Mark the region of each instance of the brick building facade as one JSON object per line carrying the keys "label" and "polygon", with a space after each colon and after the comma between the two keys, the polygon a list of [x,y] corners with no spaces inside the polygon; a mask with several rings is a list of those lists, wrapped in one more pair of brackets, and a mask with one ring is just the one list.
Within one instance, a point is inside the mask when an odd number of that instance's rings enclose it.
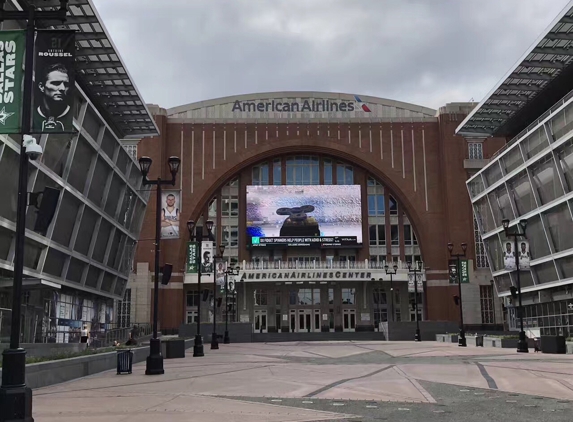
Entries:
{"label": "brick building facade", "polygon": [[[470,103],[453,103],[436,110],[385,99],[326,93],[285,92],[231,97],[197,103],[166,110],[156,106],[149,107],[161,132],[160,137],[141,140],[136,155],[150,157],[154,160],[149,177],[170,178],[166,159],[178,155],[182,160],[174,191],[179,192],[180,205],[179,238],[161,241],[161,263],[172,263],[174,273],[169,285],[160,289],[160,316],[161,328],[176,328],[182,323],[195,321],[197,300],[201,300],[194,278],[185,275],[186,244],[189,239],[186,223],[189,218],[203,226],[208,219],[213,220],[216,245],[225,244],[225,260],[241,265],[243,271],[255,271],[289,266],[328,265],[338,268],[367,268],[372,280],[343,280],[323,283],[247,282],[238,284],[233,319],[253,322],[255,331],[312,331],[317,330],[346,331],[376,329],[377,322],[391,319],[407,321],[415,318],[413,295],[407,288],[407,262],[424,261],[425,279],[419,310],[421,318],[429,320],[458,321],[459,311],[453,300],[458,287],[450,281],[447,243],[452,241],[459,253],[462,241],[468,243],[469,283],[463,284],[464,316],[467,324],[491,324],[502,321],[479,234],[476,230],[465,181],[487,161],[505,142],[501,138],[467,140],[454,134],[455,129],[476,104]],[[293,184],[360,185],[362,202],[362,247],[355,249],[317,249],[293,248],[260,252],[247,247],[245,208],[247,185],[289,185]],[[150,198],[136,255],[138,275],[131,278],[131,287],[141,289],[141,283],[150,283],[151,277],[146,268],[153,268],[155,201]],[[305,100],[311,104],[353,103],[353,111],[312,106],[314,111],[298,111],[292,106],[286,113],[284,104],[303,104]],[[391,293],[387,274],[383,268],[386,263],[399,265]],[[212,308],[203,305],[204,321],[211,317]],[[213,289],[213,280],[202,279],[204,289]],[[224,306],[216,309],[219,320],[225,311]],[[149,300],[152,296],[139,294],[138,301]]]}

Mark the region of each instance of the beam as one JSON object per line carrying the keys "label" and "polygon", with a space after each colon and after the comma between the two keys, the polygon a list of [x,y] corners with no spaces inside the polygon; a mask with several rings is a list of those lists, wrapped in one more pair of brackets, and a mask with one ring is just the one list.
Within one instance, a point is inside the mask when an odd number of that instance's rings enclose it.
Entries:
{"label": "beam", "polygon": [[115,51],[115,49],[111,47],[107,48],[103,47],[104,48],[88,48],[82,47],[77,49],[76,57],[88,56],[111,55],[115,55],[119,54]]}
{"label": "beam", "polygon": [[510,116],[503,114],[499,113],[483,112],[485,113],[478,112],[472,117],[472,121],[474,119],[481,121],[478,119],[490,119],[501,120],[505,120]]}
{"label": "beam", "polygon": [[118,111],[123,113],[128,111],[131,112],[138,112],[140,111],[144,113],[148,113],[147,112],[144,105],[116,105],[112,103],[108,104],[106,104],[106,106],[112,114]]}
{"label": "beam", "polygon": [[549,32],[546,36],[545,38],[553,40],[573,40],[573,33],[566,33],[558,32],[560,33],[553,32]]}
{"label": "beam", "polygon": [[120,70],[125,72],[125,68],[124,68],[122,63],[118,61],[84,61],[76,60],[76,67],[79,69],[108,69]]}
{"label": "beam", "polygon": [[75,37],[76,41],[84,41],[97,40],[101,40],[108,39],[108,38],[105,33],[93,32],[78,32],[80,31],[76,32]]}
{"label": "beam", "polygon": [[538,85],[517,84],[503,83],[498,89],[504,90],[521,91],[532,92],[536,92],[541,90],[541,87],[537,86]]}
{"label": "beam", "polygon": [[543,68],[562,69],[565,67],[565,63],[560,61],[538,60],[540,61],[532,60],[525,60],[519,66],[527,68]]}
{"label": "beam", "polygon": [[107,95],[103,93],[99,94],[94,94],[97,99],[107,104],[111,103],[126,102],[143,102],[139,96],[135,95]]}
{"label": "beam", "polygon": [[108,73],[104,73],[82,72],[81,74],[86,80],[86,82],[99,82],[121,80],[119,81],[125,80],[129,81],[130,80],[128,75],[124,73],[114,73],[116,74]]}
{"label": "beam", "polygon": [[131,85],[93,85],[89,84],[89,79],[88,82],[88,86],[97,94],[102,93],[125,92],[135,92],[135,88]]}
{"label": "beam", "polygon": [[547,74],[533,73],[532,71],[531,73],[525,72],[515,72],[510,75],[509,74],[509,78],[525,80],[530,80],[547,81],[552,79],[552,76]]}
{"label": "beam", "polygon": [[572,49],[556,47],[536,47],[530,52],[532,53],[539,54],[543,54],[564,55],[569,56],[573,55],[573,47]]}
{"label": "beam", "polygon": [[513,111],[517,111],[522,107],[512,105],[502,104],[488,104],[486,103],[480,108],[486,110],[502,110]]}
{"label": "beam", "polygon": [[493,100],[517,101],[523,102],[527,102],[530,98],[526,95],[510,94],[496,94],[494,93],[490,98]]}

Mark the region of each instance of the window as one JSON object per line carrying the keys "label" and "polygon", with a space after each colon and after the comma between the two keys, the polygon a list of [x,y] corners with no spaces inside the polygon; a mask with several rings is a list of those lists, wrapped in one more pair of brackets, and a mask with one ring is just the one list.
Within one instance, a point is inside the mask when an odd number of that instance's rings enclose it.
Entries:
{"label": "window", "polygon": [[319,175],[319,158],[316,156],[296,156],[287,158],[286,165],[286,181],[287,185],[316,185],[320,184]]}
{"label": "window", "polygon": [[368,216],[385,216],[384,196],[383,194],[368,194]]}
{"label": "window", "polygon": [[320,305],[320,289],[313,289],[313,294],[312,301],[313,305]]}
{"label": "window", "polygon": [[468,142],[468,158],[471,160],[482,160],[483,158],[483,143],[479,142]]}
{"label": "window", "polygon": [[199,306],[200,297],[199,292],[199,291],[194,290],[196,291],[187,291],[186,296],[186,306],[189,307],[195,307]]}
{"label": "window", "polygon": [[354,305],[355,303],[355,289],[353,288],[343,288],[341,289],[342,297],[342,304],[347,305]]}
{"label": "window", "polygon": [[489,266],[485,250],[485,246],[482,239],[475,216],[474,217],[474,232],[475,248],[476,268],[488,268]]}
{"label": "window", "polygon": [[404,227],[404,243],[409,246],[413,244],[413,235],[411,226],[407,224],[405,224]]}
{"label": "window", "polygon": [[378,225],[370,225],[369,231],[370,235],[370,245],[374,246],[378,245],[379,246],[386,246],[385,229],[385,225],[380,224]]}
{"label": "window", "polygon": [[495,324],[494,314],[495,316],[494,305],[493,285],[488,286],[486,285],[480,285],[480,300],[481,308],[482,324]]}
{"label": "window", "polygon": [[280,159],[275,159],[273,162],[273,185],[282,185],[282,160]]}
{"label": "window", "polygon": [[127,288],[124,293],[123,300],[118,302],[118,309],[117,322],[119,328],[127,328],[132,326],[131,321],[131,289]]}
{"label": "window", "polygon": [[391,225],[391,245],[394,246],[399,246],[399,234],[398,225]]}
{"label": "window", "polygon": [[342,163],[337,163],[337,185],[350,185],[354,183],[353,174],[353,167]]}
{"label": "window", "polygon": [[267,306],[268,304],[268,295],[266,290],[258,289],[254,291],[254,297],[255,301],[254,305],[257,306]]}
{"label": "window", "polygon": [[252,185],[269,185],[269,167],[268,163],[262,163],[252,168]]}
{"label": "window", "polygon": [[[238,217],[239,211],[239,203],[238,196],[234,195],[230,195],[223,198],[221,202],[221,209],[222,207],[221,213],[222,217]],[[214,216],[216,218],[216,210]]]}
{"label": "window", "polygon": [[298,294],[298,305],[311,305],[312,303],[312,289],[299,289]]}
{"label": "window", "polygon": [[390,194],[389,199],[390,216],[391,215],[398,215],[398,205],[396,200]]}
{"label": "window", "polygon": [[137,145],[124,145],[124,147],[128,154],[136,161],[138,160],[137,153]]}
{"label": "window", "polygon": [[222,244],[226,246],[227,247],[237,247],[238,245],[238,226],[225,226],[223,227],[222,238]]}
{"label": "window", "polygon": [[324,185],[332,185],[333,183],[333,167],[332,160],[328,159],[324,159],[323,161],[324,167]]}

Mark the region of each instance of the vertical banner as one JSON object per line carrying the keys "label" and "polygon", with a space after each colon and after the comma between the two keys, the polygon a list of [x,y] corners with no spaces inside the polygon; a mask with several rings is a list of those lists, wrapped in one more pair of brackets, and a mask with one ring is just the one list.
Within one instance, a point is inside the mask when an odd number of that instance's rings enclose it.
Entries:
{"label": "vertical banner", "polygon": [[186,268],[186,273],[191,274],[198,272],[198,266],[199,262],[198,257],[198,246],[199,246],[198,242],[188,242],[187,245]]}
{"label": "vertical banner", "polygon": [[218,262],[216,265],[216,281],[217,285],[222,287],[223,288],[224,288],[225,280],[225,275],[227,264],[226,262]]}
{"label": "vertical banner", "polygon": [[202,256],[200,257],[201,261],[201,269],[202,275],[213,275],[214,269],[213,261],[214,243],[213,241],[203,241],[201,245],[201,252]]}
{"label": "vertical banner", "polygon": [[37,32],[35,47],[35,85],[33,107],[32,133],[75,133],[73,125],[75,90],[75,31],[63,30],[41,30]]}
{"label": "vertical banner", "polygon": [[527,240],[518,241],[518,247],[519,249],[517,253],[519,254],[519,270],[530,270],[530,259],[531,259],[529,243]]}
{"label": "vertical banner", "polygon": [[23,70],[23,65],[25,53],[25,31],[0,31],[0,134],[12,134],[21,133],[22,88]]}
{"label": "vertical banner", "polygon": [[503,248],[504,270],[512,271],[516,269],[516,264],[514,246],[514,242],[510,241],[507,241],[503,243],[504,250]]}
{"label": "vertical banner", "polygon": [[179,206],[180,202],[180,192],[175,190],[169,190],[167,191],[163,191],[161,201],[163,205],[161,212],[161,239],[179,239],[180,210]]}
{"label": "vertical banner", "polygon": [[[458,259],[449,259],[449,280],[450,284],[458,284],[458,275],[459,275],[461,283],[470,283],[469,272],[469,261],[466,259],[460,259],[458,268]],[[452,273],[452,269],[454,269],[456,273]]]}

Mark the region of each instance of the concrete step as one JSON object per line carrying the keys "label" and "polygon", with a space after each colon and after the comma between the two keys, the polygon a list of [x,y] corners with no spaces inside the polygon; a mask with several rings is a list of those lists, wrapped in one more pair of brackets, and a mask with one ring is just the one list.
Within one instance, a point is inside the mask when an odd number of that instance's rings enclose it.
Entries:
{"label": "concrete step", "polygon": [[384,341],[385,339],[384,333],[380,332],[313,332],[307,333],[309,332],[289,332],[287,333],[254,333],[252,337],[254,342],[294,342],[299,341],[301,342],[308,341]]}

